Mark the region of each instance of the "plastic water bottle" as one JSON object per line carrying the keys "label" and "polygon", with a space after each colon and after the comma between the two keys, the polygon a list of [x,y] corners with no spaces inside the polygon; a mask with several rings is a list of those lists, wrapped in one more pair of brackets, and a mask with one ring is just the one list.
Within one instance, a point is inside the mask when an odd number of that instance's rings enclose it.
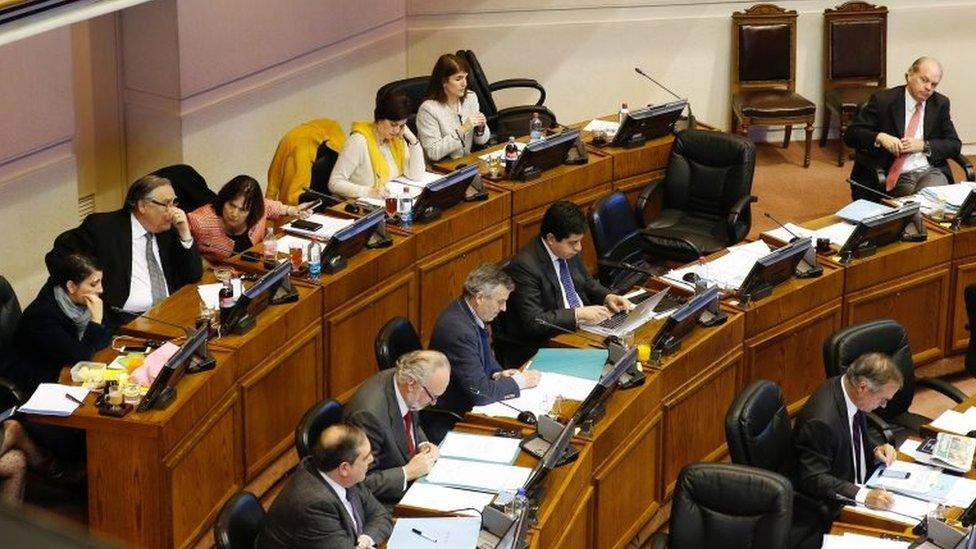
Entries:
{"label": "plastic water bottle", "polygon": [[695,293],[699,293],[707,289],[708,289],[711,279],[708,264],[704,257],[700,257],[698,261],[698,265],[695,271],[697,277],[695,281]]}
{"label": "plastic water bottle", "polygon": [[512,502],[513,517],[518,517],[526,510],[528,505],[526,492],[524,487],[520,487],[517,492]]}
{"label": "plastic water bottle", "polygon": [[628,103],[622,101],[621,107],[618,113],[618,123],[621,127],[624,122],[629,115]]}
{"label": "plastic water bottle", "polygon": [[535,112],[529,122],[529,128],[530,142],[534,142],[542,140],[543,136],[543,125],[538,112]]}
{"label": "plastic water bottle", "polygon": [[219,291],[219,316],[221,323],[226,322],[230,313],[233,309],[235,304],[233,286],[230,278],[224,280]]}
{"label": "plastic water bottle", "polygon": [[510,175],[519,157],[519,152],[514,136],[510,136],[508,143],[505,148],[504,151],[505,171],[506,175]]}
{"label": "plastic water bottle", "polygon": [[322,245],[317,241],[319,240],[313,238],[307,248],[308,254],[308,266],[309,278],[312,280],[318,280],[321,272],[321,263]]}
{"label": "plastic water bottle", "polygon": [[401,226],[408,229],[412,224],[412,219],[413,199],[409,193],[409,189],[405,186],[402,193],[399,198],[399,211],[401,219]]}
{"label": "plastic water bottle", "polygon": [[268,227],[263,243],[263,262],[265,269],[274,269],[277,265],[277,240],[272,229]]}

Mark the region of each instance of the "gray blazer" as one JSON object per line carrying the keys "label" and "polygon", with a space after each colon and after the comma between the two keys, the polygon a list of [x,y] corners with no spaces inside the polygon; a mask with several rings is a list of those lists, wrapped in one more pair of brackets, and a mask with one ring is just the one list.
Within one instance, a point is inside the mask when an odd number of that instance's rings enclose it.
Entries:
{"label": "gray blazer", "polygon": [[431,99],[424,101],[420,106],[416,116],[417,136],[429,161],[436,162],[448,157],[459,158],[471,152],[473,142],[482,145],[488,142],[490,137],[490,130],[486,125],[484,133],[478,137],[474,137],[474,129],[458,137],[457,132],[462,120],[481,111],[478,100],[474,92],[468,91],[461,106],[459,119],[458,113],[449,108],[447,104]]}
{"label": "gray blazer", "polygon": [[[362,428],[369,438],[375,459],[363,483],[378,500],[387,505],[395,505],[403,497],[405,484],[402,467],[408,463],[409,459],[404,423],[397,404],[393,384],[395,370],[390,369],[382,371],[363,382],[352,398],[343,408],[344,418]],[[414,438],[418,445],[428,440],[415,413],[413,419]]]}
{"label": "gray blazer", "polygon": [[[306,457],[297,467],[268,511],[263,528],[255,542],[256,549],[291,549],[319,547],[324,549],[353,548],[358,542],[352,520],[336,493],[327,483],[310,459]],[[364,522],[362,532],[379,544],[385,541],[392,531],[392,520],[389,512],[360,484],[347,489],[358,493],[362,502]]]}

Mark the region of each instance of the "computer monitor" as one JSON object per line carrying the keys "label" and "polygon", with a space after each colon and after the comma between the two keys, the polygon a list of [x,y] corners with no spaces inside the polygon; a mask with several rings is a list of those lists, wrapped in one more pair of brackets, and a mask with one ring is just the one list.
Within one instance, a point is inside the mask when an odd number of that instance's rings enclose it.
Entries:
{"label": "computer monitor", "polygon": [[633,147],[642,145],[648,140],[655,139],[673,132],[676,123],[687,104],[687,100],[679,100],[664,104],[637,109],[628,113],[609,145],[617,147]]}
{"label": "computer monitor", "polygon": [[954,229],[958,229],[961,224],[971,225],[976,224],[976,196],[976,189],[970,191],[958,209],[953,221],[952,225]]}
{"label": "computer monitor", "polygon": [[[222,320],[220,330],[221,334],[244,334],[256,325],[254,318],[268,303],[278,304],[295,301],[298,296],[289,279],[292,267],[290,261],[284,261],[263,275],[249,287],[243,290],[241,295],[235,304]],[[258,299],[265,295],[268,299]]]}
{"label": "computer monitor", "polygon": [[773,251],[757,260],[743,281],[737,292],[740,299],[756,300],[769,295],[773,287],[784,282],[792,277],[798,265],[813,248],[811,239],[807,237],[798,239]]}
{"label": "computer monitor", "polygon": [[549,472],[561,463],[566,450],[569,446],[571,440],[575,433],[577,424],[575,420],[571,418],[569,422],[565,425],[560,433],[550,445],[548,449],[533,469],[524,485],[527,494],[530,494],[540,486],[542,481]]}
{"label": "computer monitor", "polygon": [[629,370],[636,365],[637,357],[637,347],[632,347],[615,362],[601,377],[597,384],[590,392],[578,408],[572,419],[575,424],[580,425],[588,421],[600,405],[607,400],[618,384],[618,380]]}
{"label": "computer monitor", "polygon": [[137,411],[142,412],[152,409],[164,410],[176,397],[175,385],[187,369],[210,369],[214,360],[210,355],[206,345],[209,327],[202,326],[190,334],[182,346],[171,356],[160,370],[150,386],[148,391],[137,407]]}
{"label": "computer monitor", "polygon": [[718,302],[719,292],[717,287],[713,286],[694,295],[682,306],[669,316],[652,341],[652,349],[665,351],[675,348],[680,342],[681,338],[692,330],[701,315],[712,306]]}
{"label": "computer monitor", "polygon": [[919,218],[919,205],[915,203],[909,203],[899,208],[862,219],[856,226],[852,233],[840,250],[841,254],[849,252],[856,257],[861,257],[872,254],[877,248],[899,240],[924,240],[925,236],[924,227],[918,222],[915,227],[915,234],[921,234],[921,238],[906,237],[906,229]]}
{"label": "computer monitor", "polygon": [[526,180],[536,176],[546,170],[562,165],[566,159],[569,151],[575,144],[581,133],[577,130],[570,130],[526,145],[511,172],[508,178]]}
{"label": "computer monitor", "polygon": [[478,164],[474,164],[457,169],[438,180],[432,182],[424,188],[413,207],[413,219],[418,222],[427,222],[437,219],[442,211],[449,209],[464,200],[468,189],[476,179],[480,177],[480,170]]}
{"label": "computer monitor", "polygon": [[365,247],[374,233],[384,221],[386,215],[384,208],[378,208],[333,234],[326,245],[322,255],[322,270],[331,274],[337,272],[346,266],[347,260],[357,254]]}

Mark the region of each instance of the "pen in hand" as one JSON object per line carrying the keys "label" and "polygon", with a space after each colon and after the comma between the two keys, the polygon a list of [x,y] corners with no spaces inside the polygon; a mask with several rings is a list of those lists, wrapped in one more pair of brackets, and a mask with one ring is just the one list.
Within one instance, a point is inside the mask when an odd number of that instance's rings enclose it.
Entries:
{"label": "pen in hand", "polygon": [[411,531],[415,534],[433,543],[437,543],[437,539],[434,538],[423,533],[423,532],[416,528],[411,528]]}

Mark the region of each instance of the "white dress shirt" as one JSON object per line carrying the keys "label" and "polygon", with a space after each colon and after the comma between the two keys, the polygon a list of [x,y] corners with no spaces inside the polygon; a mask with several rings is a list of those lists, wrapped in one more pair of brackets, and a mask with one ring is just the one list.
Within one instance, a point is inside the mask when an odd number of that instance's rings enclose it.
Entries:
{"label": "white dress shirt", "polygon": [[354,531],[359,531],[360,527],[357,522],[351,504],[347,498],[347,492],[346,488],[337,483],[324,472],[320,471],[320,473],[331,488],[335,491],[353,524]]}
{"label": "white dress shirt", "polygon": [[[559,257],[555,255],[549,247],[547,243],[543,240],[543,244],[545,249],[549,255],[552,263],[552,267],[556,275],[556,279],[559,283],[560,292],[562,297],[564,308],[570,308],[565,288],[564,287],[560,276]],[[577,297],[582,304],[583,302],[579,295],[577,290]]]}
{"label": "white dress shirt", "polygon": [[[848,395],[845,379],[842,378],[841,385],[845,400],[848,424],[851,435],[851,444],[852,452],[851,457],[854,468],[855,476],[858,466],[858,461],[860,461],[860,468],[862,474],[866,474],[866,469],[865,456],[870,449],[863,447],[864,443],[864,433],[862,433],[862,451],[859,456],[857,454],[853,439],[854,428],[853,424],[854,420],[854,416],[858,410],[856,406]],[[864,503],[869,489],[858,483],[859,479],[855,478],[855,484],[859,486],[859,490],[855,497],[856,502]]]}
{"label": "white dress shirt", "polygon": [[[130,214],[132,244],[131,242],[131,278],[129,294],[122,308],[125,312],[136,313],[143,313],[152,306],[152,293],[148,265],[145,251],[146,247],[146,235],[149,234],[134,215]],[[157,263],[162,271],[162,264],[159,254],[158,239],[154,237],[152,248]],[[168,296],[168,285],[165,290]]]}
{"label": "white dress shirt", "polygon": [[[930,167],[928,159],[923,152],[916,152],[907,156],[903,165],[902,173]],[[904,125],[906,132],[914,112],[917,100],[911,96],[906,87],[905,94],[905,114]],[[920,140],[923,140],[925,106],[927,102],[923,101],[921,105],[921,111],[918,125],[915,134],[909,137]]]}

